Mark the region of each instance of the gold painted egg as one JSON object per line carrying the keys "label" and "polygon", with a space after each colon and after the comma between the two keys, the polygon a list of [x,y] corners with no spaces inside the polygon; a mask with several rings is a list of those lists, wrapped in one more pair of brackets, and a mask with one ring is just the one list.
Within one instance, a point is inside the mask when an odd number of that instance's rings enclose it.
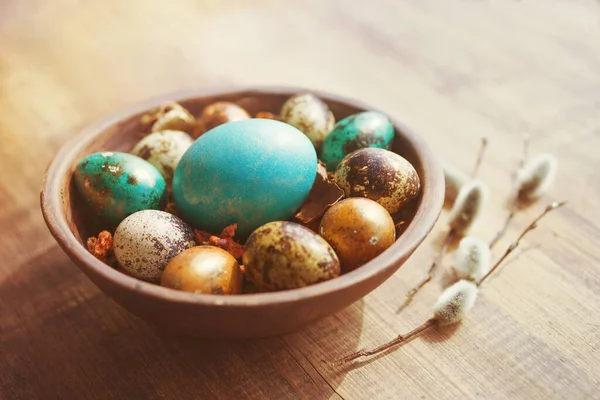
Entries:
{"label": "gold painted egg", "polygon": [[319,228],[319,232],[333,248],[341,262],[342,270],[346,272],[356,269],[380,254],[395,242],[395,224],[389,213],[379,204],[372,200],[361,198],[348,198],[334,205],[326,212],[321,221]]}
{"label": "gold painted egg", "polygon": [[239,264],[233,256],[223,249],[213,246],[204,245],[191,248],[174,257],[169,263],[162,274],[161,281],[162,286],[174,289],[193,293],[210,294],[238,294],[242,292],[243,280]]}

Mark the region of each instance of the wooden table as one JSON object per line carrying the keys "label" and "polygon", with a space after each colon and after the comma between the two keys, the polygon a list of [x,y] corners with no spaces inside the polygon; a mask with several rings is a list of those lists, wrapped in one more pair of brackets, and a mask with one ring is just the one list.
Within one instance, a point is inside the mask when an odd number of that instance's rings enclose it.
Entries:
{"label": "wooden table", "polygon": [[[258,1],[174,0],[163,2],[107,0],[2,0],[0,10],[0,397],[7,399],[84,399],[335,398],[353,399],[406,398],[598,398],[600,367],[600,251],[597,243],[600,238],[600,3],[592,1],[539,0],[482,2],[468,1]],[[489,241],[504,219],[511,174],[518,162],[523,132],[532,135],[531,153],[551,152],[561,161],[556,186],[543,201],[519,215],[495,256],[549,200],[568,199],[569,205],[546,218],[499,274],[484,286],[476,307],[457,330],[431,333],[381,357],[342,370],[325,363],[362,347],[375,346],[425,321],[440,290],[441,272],[400,316],[395,313],[407,290],[422,277],[446,229],[444,212],[435,231],[396,275],[359,303],[300,332],[278,338],[232,342],[173,337],[149,327],[104,296],[65,256],[47,231],[39,210],[38,195],[43,172],[57,149],[79,129],[115,109],[166,92],[199,87],[255,84],[291,84],[326,90],[361,99],[400,118],[428,141],[440,158],[466,171],[472,167],[482,135],[491,142],[480,175],[494,193],[474,233]]]}

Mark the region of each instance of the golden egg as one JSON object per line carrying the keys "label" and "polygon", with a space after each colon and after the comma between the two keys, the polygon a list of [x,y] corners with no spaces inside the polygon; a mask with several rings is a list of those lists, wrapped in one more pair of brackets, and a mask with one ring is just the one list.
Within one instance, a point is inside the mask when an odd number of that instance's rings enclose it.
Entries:
{"label": "golden egg", "polygon": [[392,245],[395,240],[395,226],[392,218],[385,208],[376,202],[365,198],[348,198],[334,205],[326,212],[321,221],[319,228],[319,232],[333,248],[341,261],[343,271],[347,272],[357,268],[374,258]]}
{"label": "golden egg", "polygon": [[279,119],[278,116],[270,112],[266,111],[263,111],[256,113],[255,118],[266,119],[270,119],[277,120]]}
{"label": "golden egg", "polygon": [[195,137],[198,137],[207,131],[217,126],[233,121],[248,119],[251,117],[246,110],[234,103],[223,101],[216,102],[209,105],[204,108],[198,122],[198,128],[195,133]]}
{"label": "golden egg", "polygon": [[265,224],[254,231],[246,241],[243,262],[246,273],[246,278],[260,291],[284,290],[303,287],[337,277],[340,273],[340,264],[337,256],[331,247],[322,237],[305,227],[295,223],[284,221],[278,221]]}
{"label": "golden egg", "polygon": [[238,294],[242,292],[243,280],[239,264],[233,256],[223,249],[213,246],[204,245],[191,248],[182,252],[171,260],[162,274],[161,285],[165,287],[188,292],[207,294]]}
{"label": "golden egg", "polygon": [[337,167],[335,173],[335,182],[344,190],[346,197],[364,197],[375,201],[380,204],[391,214],[398,212],[407,204],[418,196],[420,189],[420,179],[414,167],[403,157],[391,151],[377,148],[364,148],[348,154]]}

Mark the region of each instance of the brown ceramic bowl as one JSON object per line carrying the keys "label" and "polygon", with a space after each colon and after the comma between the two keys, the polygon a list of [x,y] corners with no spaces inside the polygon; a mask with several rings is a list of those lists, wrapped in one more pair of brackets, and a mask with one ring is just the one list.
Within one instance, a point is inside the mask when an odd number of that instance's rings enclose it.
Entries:
{"label": "brown ceramic bowl", "polygon": [[[74,168],[79,159],[90,153],[103,150],[129,151],[140,138],[138,127],[140,116],[149,109],[169,101],[177,101],[197,116],[207,104],[220,100],[236,102],[253,114],[260,111],[269,111],[277,114],[283,102],[293,94],[307,91],[300,88],[248,88],[243,90],[203,91],[171,94],[121,112],[86,129],[61,149],[47,170],[41,194],[42,211],[49,229],[61,247],[88,277],[103,291],[130,312],[159,327],[178,332],[207,337],[257,337],[275,335],[294,331],[317,319],[334,313],[355,302],[376,288],[393,274],[408,258],[431,230],[441,210],[444,196],[444,180],[440,166],[422,139],[394,121],[396,132],[394,150],[412,163],[420,176],[422,189],[420,197],[402,235],[389,249],[365,265],[338,278],[300,289],[269,293],[234,295],[201,295],[182,292],[147,283],[128,276],[100,262],[87,251],[84,241],[89,236],[97,234],[90,219],[85,218],[84,205],[73,189],[72,178]],[[373,108],[363,104],[328,94],[315,92],[329,105],[338,120],[355,113]]]}

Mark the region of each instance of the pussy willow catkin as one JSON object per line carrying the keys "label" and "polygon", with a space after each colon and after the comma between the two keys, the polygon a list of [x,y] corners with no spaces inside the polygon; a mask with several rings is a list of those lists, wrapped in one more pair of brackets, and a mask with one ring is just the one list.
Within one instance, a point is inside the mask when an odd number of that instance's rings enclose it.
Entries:
{"label": "pussy willow catkin", "polygon": [[333,363],[335,365],[345,364],[361,357],[365,357],[381,353],[395,346],[401,345],[418,336],[424,332],[434,327],[454,324],[460,322],[464,317],[473,307],[478,294],[480,285],[485,282],[513,251],[518,247],[520,242],[527,233],[535,229],[541,219],[550,212],[563,206],[566,202],[553,202],[546,207],[543,212],[536,217],[522,232],[512,244],[507,248],[505,252],[484,275],[479,281],[464,280],[460,280],[449,287],[442,292],[433,308],[433,317],[429,319],[419,326],[406,334],[401,334],[390,341],[373,349],[369,350],[362,349],[345,357],[344,357]]}
{"label": "pussy willow catkin", "polygon": [[460,234],[465,234],[476,220],[481,212],[487,197],[487,189],[484,184],[478,181],[470,181],[461,187],[455,202],[450,212],[448,223],[452,232]]}
{"label": "pussy willow catkin", "polygon": [[557,169],[557,160],[552,154],[541,154],[536,156],[526,163],[522,169],[518,172],[518,198],[522,200],[534,200],[540,198],[552,185],[554,181]]}
{"label": "pussy willow catkin", "polygon": [[491,253],[487,244],[480,239],[472,236],[468,236],[461,239],[454,257],[454,264],[452,268],[454,272],[459,279],[464,279],[473,281],[477,281],[483,277],[490,269]]}
{"label": "pussy willow catkin", "polygon": [[459,169],[453,166],[448,164],[444,164],[443,167],[445,182],[445,202],[448,204],[452,204],[456,198],[461,187],[469,181],[468,175],[463,172]]}
{"label": "pussy willow catkin", "polygon": [[404,343],[420,335],[424,332],[436,326],[441,326],[450,325],[459,322],[473,308],[479,289],[477,285],[473,282],[464,280],[460,280],[442,292],[432,310],[434,316],[407,334],[401,335],[382,345],[370,350],[362,349],[334,362],[333,365],[339,365],[347,363],[359,358],[374,355],[385,351],[390,348]]}
{"label": "pussy willow catkin", "polygon": [[526,163],[519,170],[515,176],[516,190],[509,213],[507,216],[503,225],[496,234],[488,246],[492,248],[496,245],[506,232],[511,222],[524,203],[533,201],[539,199],[552,185],[554,181],[557,169],[557,160],[552,154],[541,154],[536,156]]}
{"label": "pussy willow catkin", "polygon": [[464,280],[460,280],[443,291],[438,298],[433,310],[433,319],[440,325],[448,325],[456,323],[462,320],[465,315],[473,308],[479,290],[477,284],[471,281]]}

